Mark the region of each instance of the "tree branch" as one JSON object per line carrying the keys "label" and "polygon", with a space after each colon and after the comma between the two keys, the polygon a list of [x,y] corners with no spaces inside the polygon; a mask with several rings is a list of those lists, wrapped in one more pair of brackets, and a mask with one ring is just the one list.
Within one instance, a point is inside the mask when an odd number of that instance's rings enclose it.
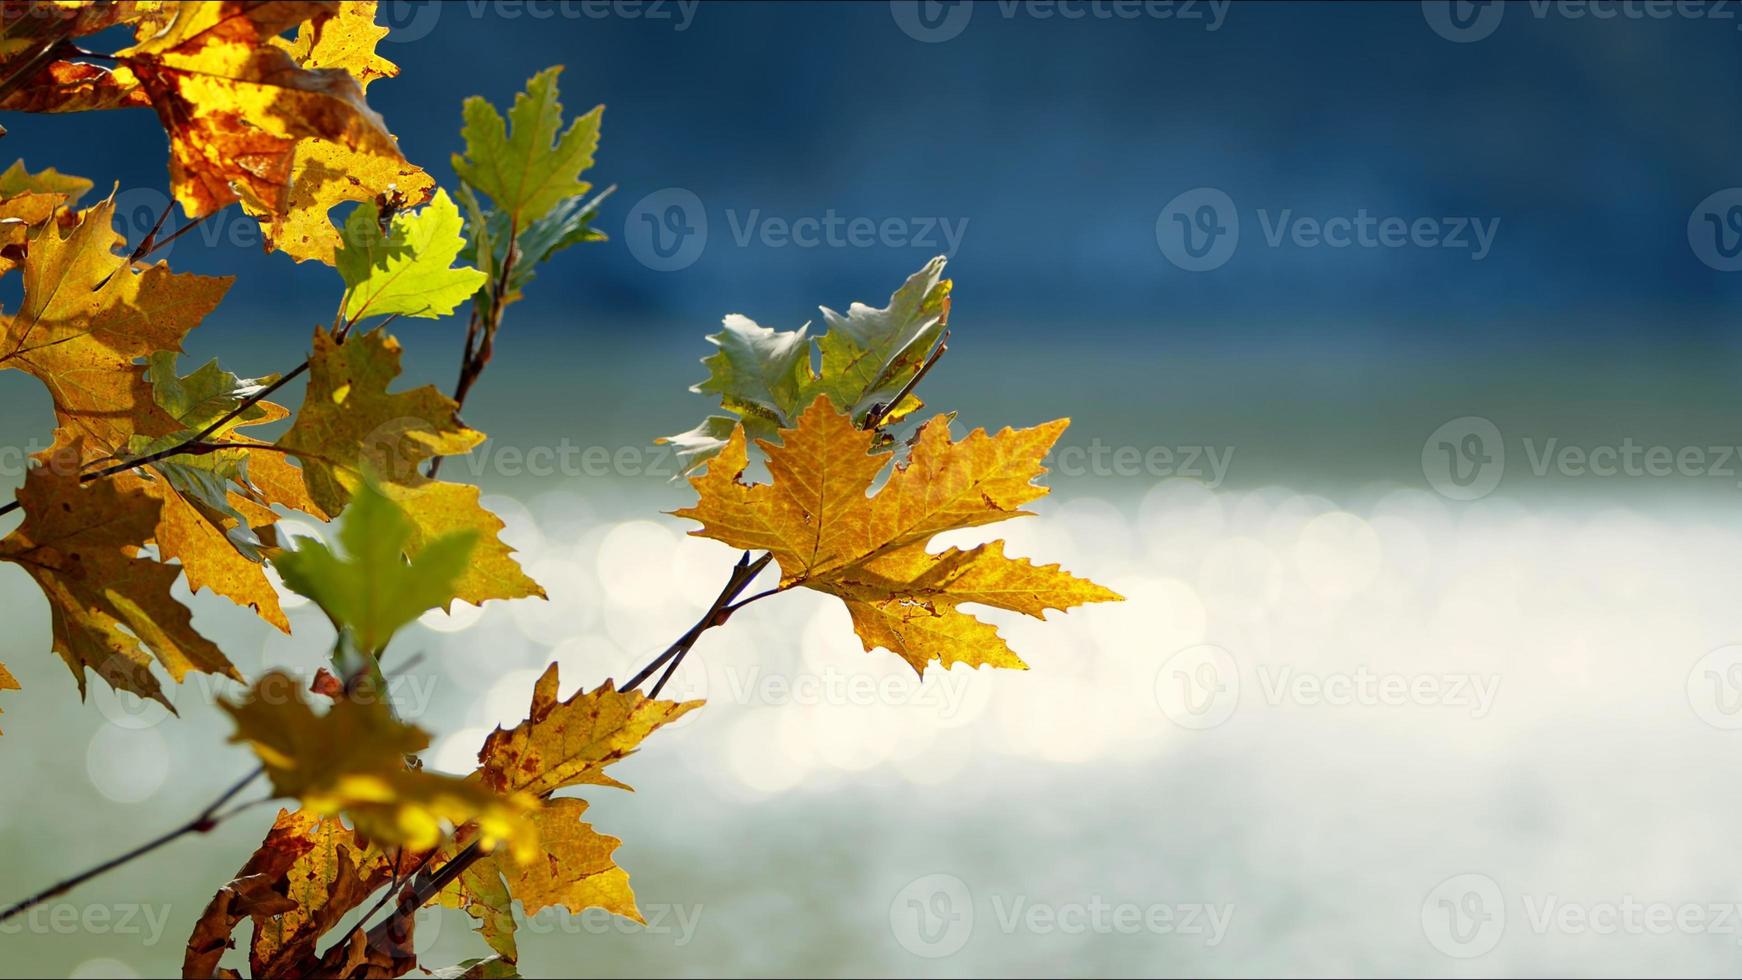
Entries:
{"label": "tree branch", "polygon": [[227,803],[263,774],[264,769],[258,767],[229,787],[190,821],[118,856],[62,881],[0,911],[0,923],[8,920],[50,899],[63,894],[83,883],[148,854],[184,836],[196,833],[206,833],[243,807],[220,813]]}

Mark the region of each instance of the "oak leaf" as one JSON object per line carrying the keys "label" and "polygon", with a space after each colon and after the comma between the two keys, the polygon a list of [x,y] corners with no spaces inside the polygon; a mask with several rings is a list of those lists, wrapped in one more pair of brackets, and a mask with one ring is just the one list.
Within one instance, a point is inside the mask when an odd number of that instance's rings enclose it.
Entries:
{"label": "oak leaf", "polygon": [[919,430],[910,455],[873,497],[868,493],[894,456],[871,452],[877,437],[836,409],[827,395],[819,395],[777,444],[761,441],[773,482],[749,486],[739,479],[749,463],[743,427],[736,428],[703,474],[690,479],[700,497],[694,506],[675,512],[703,525],[692,533],[740,548],[771,551],[782,570],[782,588],[802,586],[841,597],[868,652],[881,646],[897,654],[922,675],[928,663],[1026,667],[992,626],[958,609],[966,602],[1043,617],[1047,609],[1064,610],[1081,603],[1119,600],[1118,594],[1059,569],[1004,555],[1001,541],[968,550],[927,551],[928,542],[937,534],[1028,514],[1021,507],[1049,492],[1032,481],[1045,472],[1041,461],[1069,422],[1063,419],[1028,429],[976,430],[960,441],[951,441],[947,417],[935,418]]}

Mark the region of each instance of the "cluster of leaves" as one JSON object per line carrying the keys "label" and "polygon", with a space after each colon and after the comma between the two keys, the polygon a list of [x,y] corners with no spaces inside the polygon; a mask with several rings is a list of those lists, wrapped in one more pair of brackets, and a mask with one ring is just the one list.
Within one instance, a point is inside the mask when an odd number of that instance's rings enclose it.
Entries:
{"label": "cluster of leaves", "polygon": [[[484,441],[458,412],[490,358],[505,315],[543,262],[569,246],[602,238],[591,225],[602,199],[582,177],[597,150],[601,108],[565,121],[554,67],[533,77],[505,116],[482,98],[466,101],[454,198],[406,160],[363,92],[398,69],[379,56],[373,3],[219,1],[0,5],[0,108],[46,113],[150,106],[165,126],[173,197],[195,223],[232,205],[264,227],[267,249],[332,266],[341,284],[334,321],[314,327],[307,361],[280,375],[241,378],[213,362],[180,374],[182,341],[220,303],[232,280],[181,273],[149,260],[157,231],[130,243],[113,230],[114,197],[82,206],[90,181],[18,163],[0,175],[0,274],[20,277],[23,302],[0,320],[0,369],[28,373],[50,392],[56,436],[16,494],[23,521],[0,541],[0,559],[34,578],[50,607],[54,648],[85,690],[87,676],[169,706],[162,684],[198,671],[248,683],[171,592],[178,581],[225,597],[289,632],[270,570],[324,611],[334,627],[331,666],[309,684],[274,671],[224,706],[284,808],[260,847],[202,913],[185,952],[185,976],[238,976],[221,964],[244,920],[252,976],[399,977],[415,967],[415,912],[431,903],[466,910],[494,954],[454,975],[514,975],[516,906],[639,915],[614,839],[592,829],[576,790],[622,786],[606,769],[700,702],[663,701],[609,681],[561,700],[555,666],[538,681],[525,722],[492,733],[465,777],[424,770],[429,734],[394,714],[382,665],[395,635],[427,610],[539,595],[471,486],[437,479],[438,463]],[[823,310],[827,332],[777,331],[728,316],[698,391],[718,396],[724,412],[675,437],[699,500],[682,512],[706,535],[746,551],[715,608],[656,663],[672,668],[768,562],[779,562],[780,585],[752,599],[803,586],[840,597],[868,651],[886,647],[923,674],[930,664],[1023,667],[993,626],[958,608],[969,603],[1033,615],[1119,597],[1060,569],[1005,555],[1002,543],[931,553],[936,534],[1007,519],[1047,491],[1034,482],[1066,421],[951,439],[949,414],[918,424],[916,386],[946,350],[951,285],[938,258],[907,280],[883,309]],[[455,393],[396,389],[403,351],[386,327],[398,318],[442,318],[471,303]],[[340,523],[334,544],[282,540],[276,525],[287,510]],[[305,375],[305,394],[294,412],[268,398]],[[132,41],[107,55],[80,46],[114,30]],[[771,482],[745,483],[754,439]],[[0,691],[19,686],[0,665]]]}

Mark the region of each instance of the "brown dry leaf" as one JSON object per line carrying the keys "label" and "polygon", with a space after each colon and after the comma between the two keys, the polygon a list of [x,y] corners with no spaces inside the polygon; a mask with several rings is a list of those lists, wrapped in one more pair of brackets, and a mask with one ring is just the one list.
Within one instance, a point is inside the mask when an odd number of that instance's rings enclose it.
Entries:
{"label": "brown dry leaf", "polygon": [[191,671],[219,674],[241,681],[240,674],[217,647],[193,630],[189,613],[169,592],[181,569],[140,556],[143,545],[156,531],[159,505],[137,488],[110,479],[82,485],[73,464],[83,454],[76,443],[56,442],[63,450],[42,455],[17,494],[26,514],[22,523],[0,542],[0,560],[21,566],[40,585],[50,604],[55,649],[76,675],[83,695],[86,667],[115,687],[170,706],[150,668],[155,659],[177,683]]}
{"label": "brown dry leaf", "polygon": [[774,481],[750,486],[739,480],[748,462],[743,428],[736,427],[723,451],[691,482],[700,495],[696,505],[676,512],[704,525],[693,533],[741,548],[772,551],[783,572],[782,587],[809,587],[843,599],[867,651],[885,646],[923,674],[927,662],[1021,668],[1025,666],[992,626],[958,610],[960,603],[976,603],[1044,618],[1045,610],[1120,599],[1116,593],[1058,569],[1004,556],[1001,541],[970,550],[926,551],[930,539],[941,532],[986,524],[1026,514],[1020,507],[1048,493],[1033,481],[1046,471],[1041,462],[1069,420],[990,435],[979,429],[952,443],[946,416],[929,421],[916,436],[912,453],[874,497],[867,494],[894,456],[870,453],[875,436],[857,427],[825,397],[818,397],[777,445],[760,439]]}

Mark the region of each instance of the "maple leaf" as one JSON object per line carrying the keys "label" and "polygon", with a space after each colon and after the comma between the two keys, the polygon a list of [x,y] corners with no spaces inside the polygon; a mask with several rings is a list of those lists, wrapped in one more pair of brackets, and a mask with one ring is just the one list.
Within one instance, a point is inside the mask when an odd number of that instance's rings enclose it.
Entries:
{"label": "maple leaf", "polygon": [[[607,767],[631,754],[649,734],[701,705],[701,701],[673,702],[650,699],[637,692],[618,692],[610,682],[590,692],[581,690],[565,701],[558,700],[559,670],[553,663],[536,683],[527,719],[513,729],[498,728],[486,740],[475,777],[498,793],[547,797],[558,789],[589,784],[629,788],[605,773]],[[464,909],[480,922],[479,930],[491,947],[510,963],[517,958],[511,902],[519,899],[528,915],[559,905],[574,913],[596,907],[642,922],[626,873],[614,863],[613,854],[621,841],[598,833],[580,819],[588,806],[582,799],[551,799],[531,817],[538,830],[538,855],[529,861],[516,854],[493,854],[468,869],[440,896],[443,904]]]}
{"label": "maple leaf", "polygon": [[321,517],[327,516],[305,493],[298,473],[279,453],[239,433],[242,428],[279,421],[289,414],[283,407],[262,400],[241,408],[275,378],[243,379],[223,370],[214,359],[187,376],[178,375],[175,355],[162,352],[150,356],[145,373],[158,407],[177,423],[174,431],[155,438],[133,436],[121,456],[143,459],[182,445],[214,425],[206,444],[238,447],[163,457],[145,467],[112,478],[140,482],[147,494],[160,500],[163,507],[155,539],[164,558],[181,560],[192,591],[208,588],[253,611],[285,633],[290,629],[276,590],[264,572],[265,535],[280,517],[271,507],[282,504]]}
{"label": "maple leaf", "polygon": [[[188,332],[218,304],[232,280],[169,272],[163,263],[139,269],[114,250],[124,243],[112,228],[113,198],[80,213],[67,228],[50,221],[29,232],[23,271],[24,297],[20,310],[0,323],[0,369],[17,368],[38,377],[49,389],[59,424],[79,434],[90,465],[104,465],[151,456],[183,444],[242,404],[265,381],[239,379],[211,363],[183,379],[176,374],[174,355]],[[300,475],[281,455],[238,433],[243,427],[278,421],[288,413],[265,402],[207,434],[206,442],[239,448],[170,456],[116,478],[160,503],[153,539],[165,560],[180,560],[193,591],[211,588],[288,633],[289,623],[262,565],[260,534],[277,522],[274,504],[326,515],[301,489]]]}
{"label": "maple leaf", "polygon": [[442,775],[410,767],[406,758],[427,748],[430,739],[422,730],[397,720],[377,687],[366,692],[369,696],[340,699],[324,714],[317,715],[303,697],[300,684],[288,674],[274,671],[262,677],[241,702],[220,701],[238,727],[231,741],[247,743],[260,759],[276,794],[299,800],[311,813],[321,816],[347,815],[359,833],[373,842],[427,850],[441,843],[446,825],[474,824],[486,848],[508,843],[520,860],[530,860],[537,848],[536,829],[524,818],[537,803],[525,793],[498,793],[477,780]]}
{"label": "maple leaf", "polygon": [[591,198],[573,197],[562,201],[511,240],[508,215],[496,210],[484,211],[469,185],[461,183],[459,198],[465,210],[468,235],[467,246],[460,256],[477,264],[486,277],[482,295],[486,301],[492,300],[498,287],[498,272],[506,260],[510,247],[516,251],[516,260],[509,270],[507,286],[503,299],[504,305],[519,301],[525,287],[535,276],[537,267],[556,253],[576,244],[605,241],[607,236],[593,227],[602,201],[615,190],[610,187]]}
{"label": "maple leaf", "polygon": [[355,208],[346,224],[343,247],[336,254],[335,265],[346,284],[345,316],[353,323],[364,316],[398,314],[432,319],[450,314],[484,284],[486,274],[472,267],[452,267],[465,242],[458,208],[445,192],[438,190],[431,203],[420,212],[395,213],[386,234],[381,231],[379,210],[370,202]]}
{"label": "maple leaf", "polygon": [[[924,404],[907,389],[939,345],[947,328],[952,282],[941,277],[947,259],[939,256],[907,279],[882,309],[853,302],[845,316],[826,307],[820,308],[828,331],[812,339],[808,324],[791,331],[773,330],[737,313],[724,318],[722,331],[706,338],[720,350],[703,360],[710,376],[690,390],[716,395],[730,415],[708,416],[694,429],[660,440],[674,446],[687,474],[723,449],[735,426],[742,425],[752,439],[772,439],[779,430],[794,426],[798,411],[823,394],[855,420],[863,423],[875,409],[879,429],[914,415]],[[813,346],[821,363],[813,365]]]}
{"label": "maple leaf", "polygon": [[480,776],[486,784],[503,793],[525,792],[542,797],[560,788],[583,785],[626,786],[605,774],[606,767],[630,755],[651,732],[701,705],[701,701],[673,702],[650,699],[636,691],[617,692],[610,681],[590,692],[579,691],[566,701],[558,701],[558,667],[553,663],[536,683],[527,720],[512,729],[498,728],[488,737],[480,754]]}
{"label": "maple leaf", "polygon": [[475,487],[429,480],[421,475],[420,466],[433,456],[468,452],[485,438],[457,421],[455,403],[430,385],[399,394],[387,391],[400,372],[401,349],[397,341],[380,329],[339,342],[322,328],[316,331],[305,400],[292,425],[277,442],[278,447],[302,459],[301,473],[312,501],[330,514],[341,511],[368,472],[379,480],[379,490],[403,509],[414,524],[405,549],[411,558],[431,542],[465,529],[477,533],[476,551],[455,589],[458,598],[471,603],[544,594],[522,570],[499,535],[505,524],[479,504],[480,491]]}
{"label": "maple leaf", "polygon": [[141,556],[140,552],[157,528],[159,504],[138,489],[109,479],[81,485],[76,465],[67,465],[83,456],[77,443],[66,441],[63,432],[56,449],[40,456],[17,494],[26,516],[13,532],[0,541],[0,560],[21,566],[41,587],[50,604],[55,650],[73,671],[83,696],[87,668],[116,688],[170,705],[151,669],[154,658],[177,683],[191,671],[220,674],[241,681],[241,676],[217,647],[193,630],[189,613],[169,591],[181,570]]}
{"label": "maple leaf", "polygon": [[254,933],[250,949],[250,968],[255,977],[307,974],[306,965],[316,959],[315,943],[382,886],[391,883],[395,866],[379,846],[363,841],[337,818],[321,817],[305,809],[281,810],[263,842],[231,882],[216,894],[198,920],[184,954],[183,976],[215,976],[222,957],[232,944],[232,934],[243,919],[251,919]]}
{"label": "maple leaf", "polygon": [[414,526],[404,513],[374,487],[365,482],[345,510],[339,538],[348,555],[343,559],[318,540],[305,540],[294,549],[282,552],[273,560],[287,587],[315,601],[338,629],[371,658],[378,658],[394,634],[428,610],[447,607],[454,597],[453,586],[464,572],[477,537],[473,531],[456,532],[427,544],[408,563],[403,556]]}
{"label": "maple leaf", "polygon": [[[261,221],[267,247],[285,252],[298,262],[312,259],[331,265],[342,237],[330,218],[331,209],[343,203],[391,200],[406,208],[428,203],[436,185],[424,170],[403,160],[318,137],[307,137],[297,142],[288,185],[280,210],[276,202],[241,193],[242,210]],[[375,23],[376,4],[344,2],[334,17],[302,23],[294,40],[274,39],[303,69],[340,69],[349,73],[364,91],[374,79],[397,76],[398,66],[375,53],[376,44],[388,34],[388,29]]]}
{"label": "maple leaf", "polygon": [[559,134],[563,120],[557,80],[563,68],[555,65],[533,76],[513,103],[506,120],[488,100],[474,95],[463,105],[465,153],[453,155],[452,166],[463,182],[491,197],[495,210],[506,216],[506,226],[518,232],[529,228],[562,202],[585,195],[592,186],[578,176],[592,165],[599,137],[603,105],[574,120]]}
{"label": "maple leaf", "polygon": [[898,654],[922,675],[928,662],[1020,668],[1025,666],[992,626],[958,610],[960,603],[976,603],[1044,618],[1045,610],[1120,599],[1116,593],[1060,570],[1005,556],[1000,541],[966,551],[953,548],[934,555],[925,549],[935,534],[1028,514],[1019,508],[1049,492],[1032,481],[1045,472],[1041,461],[1069,420],[989,435],[978,429],[957,443],[950,440],[947,417],[936,418],[920,429],[908,460],[897,466],[875,497],[867,494],[894,456],[870,453],[876,439],[820,394],[777,444],[761,441],[773,482],[748,486],[739,479],[749,462],[743,427],[737,427],[704,473],[690,480],[700,496],[696,505],[676,512],[703,525],[693,533],[742,548],[771,551],[782,570],[782,588],[802,586],[841,597],[868,652],[880,646]]}
{"label": "maple leaf", "polygon": [[156,408],[148,383],[134,361],[160,351],[179,351],[185,334],[215,308],[233,279],[171,273],[164,263],[137,269],[114,250],[124,242],[112,229],[113,197],[83,211],[69,229],[50,221],[29,232],[23,275],[24,297],[19,311],[0,322],[0,369],[21,369],[47,385],[61,423],[83,433],[95,449],[124,448],[135,434],[154,437],[174,431],[175,423]]}
{"label": "maple leaf", "polygon": [[51,167],[32,175],[20,158],[0,175],[0,275],[21,265],[29,230],[47,221],[76,201],[92,187],[91,182],[82,178],[62,174]]}
{"label": "maple leaf", "polygon": [[115,53],[117,75],[125,71],[136,77],[171,138],[171,176],[174,195],[190,218],[199,218],[239,199],[238,187],[274,213],[285,213],[296,142],[305,138],[320,138],[357,151],[400,161],[398,146],[378,115],[367,106],[358,80],[342,67],[305,68],[274,38],[289,27],[339,12],[337,3],[254,3],[226,0],[216,3],[178,5],[166,26],[142,34],[137,44]]}

